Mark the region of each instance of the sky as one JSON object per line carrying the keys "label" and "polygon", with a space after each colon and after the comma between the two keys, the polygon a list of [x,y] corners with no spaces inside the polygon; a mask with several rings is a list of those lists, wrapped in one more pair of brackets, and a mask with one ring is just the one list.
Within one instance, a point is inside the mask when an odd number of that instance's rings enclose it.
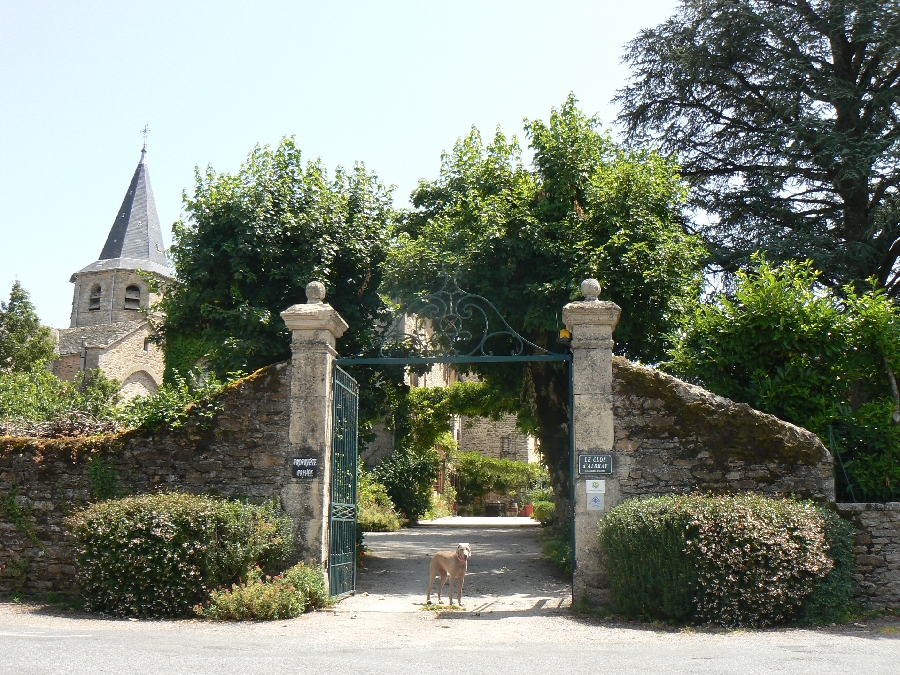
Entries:
{"label": "sky", "polygon": [[28,290],[43,323],[68,328],[72,297],[71,274],[97,260],[140,157],[143,125],[149,125],[148,166],[166,246],[171,245],[171,224],[181,218],[182,192],[193,189],[195,166],[234,173],[256,145],[276,145],[283,136],[295,136],[307,159],[321,158],[329,170],[360,161],[396,188],[395,203],[404,207],[418,180],[436,178],[442,153],[474,125],[489,137],[497,126],[524,139],[522,119],[544,119],[574,91],[583,109],[612,129],[617,110],[611,100],[630,75],[621,59],[624,44],[642,29],[658,25],[674,12],[676,0],[506,1],[401,2],[199,1],[179,0],[175,2],[0,0],[0,298],[6,299],[15,278]]}

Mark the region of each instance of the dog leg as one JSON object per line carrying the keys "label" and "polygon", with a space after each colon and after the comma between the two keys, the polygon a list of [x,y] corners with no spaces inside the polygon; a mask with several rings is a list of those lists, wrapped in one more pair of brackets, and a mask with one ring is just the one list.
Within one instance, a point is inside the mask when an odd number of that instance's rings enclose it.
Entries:
{"label": "dog leg", "polygon": [[431,576],[430,583],[428,589],[426,603],[426,605],[430,604],[430,599],[435,580],[435,576],[433,573]]}
{"label": "dog leg", "polygon": [[[438,596],[438,604],[443,604],[441,599],[442,595],[442,591],[449,578],[449,574],[444,570],[442,569],[440,573],[441,575],[441,580],[439,585]],[[452,579],[451,582],[451,589],[450,600],[452,605]]]}
{"label": "dog leg", "polygon": [[464,575],[461,575],[458,579],[458,604],[461,608],[461,595],[463,590],[464,582]]}

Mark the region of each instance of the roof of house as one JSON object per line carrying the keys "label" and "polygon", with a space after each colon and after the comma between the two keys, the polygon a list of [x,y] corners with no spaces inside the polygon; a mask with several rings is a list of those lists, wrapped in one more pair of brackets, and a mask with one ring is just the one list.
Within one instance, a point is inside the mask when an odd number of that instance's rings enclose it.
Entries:
{"label": "roof of house", "polygon": [[61,355],[80,353],[81,349],[81,338],[85,337],[85,347],[90,348],[104,348],[134,332],[146,324],[146,320],[133,321],[63,329],[58,330],[59,339],[57,351]]}

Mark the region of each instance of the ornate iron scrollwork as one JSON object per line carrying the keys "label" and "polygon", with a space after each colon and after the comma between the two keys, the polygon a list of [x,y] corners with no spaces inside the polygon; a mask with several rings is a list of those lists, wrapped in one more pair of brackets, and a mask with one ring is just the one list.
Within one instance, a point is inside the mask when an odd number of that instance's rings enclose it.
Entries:
{"label": "ornate iron scrollwork", "polygon": [[[493,304],[484,297],[461,289],[455,278],[445,274],[441,288],[433,293],[419,297],[406,306],[385,335],[379,348],[379,356],[383,358],[406,356],[430,357],[439,356],[467,357],[522,356],[527,348],[534,354],[548,355],[553,353],[531,342],[512,329]],[[503,350],[503,354],[495,354],[494,350]]]}

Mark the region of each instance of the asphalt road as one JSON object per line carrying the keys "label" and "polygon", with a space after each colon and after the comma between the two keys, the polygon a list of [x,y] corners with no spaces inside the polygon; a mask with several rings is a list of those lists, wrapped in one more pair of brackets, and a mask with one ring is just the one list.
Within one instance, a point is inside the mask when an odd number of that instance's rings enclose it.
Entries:
{"label": "asphalt road", "polygon": [[[334,609],[305,615],[294,620],[265,623],[221,624],[196,621],[144,622],[61,614],[39,607],[0,603],[0,673],[20,675],[122,673],[172,674],[383,673],[392,675],[436,673],[570,674],[575,673],[758,674],[900,675],[900,621],[883,620],[820,630],[778,630],[755,632],[676,631],[613,623],[576,615],[566,608],[566,584],[537,558],[537,530],[497,519],[493,527],[434,525],[398,533],[369,536],[372,553],[358,583],[359,595],[344,601]],[[474,547],[463,603],[466,611],[422,611],[430,553],[466,536]]]}

